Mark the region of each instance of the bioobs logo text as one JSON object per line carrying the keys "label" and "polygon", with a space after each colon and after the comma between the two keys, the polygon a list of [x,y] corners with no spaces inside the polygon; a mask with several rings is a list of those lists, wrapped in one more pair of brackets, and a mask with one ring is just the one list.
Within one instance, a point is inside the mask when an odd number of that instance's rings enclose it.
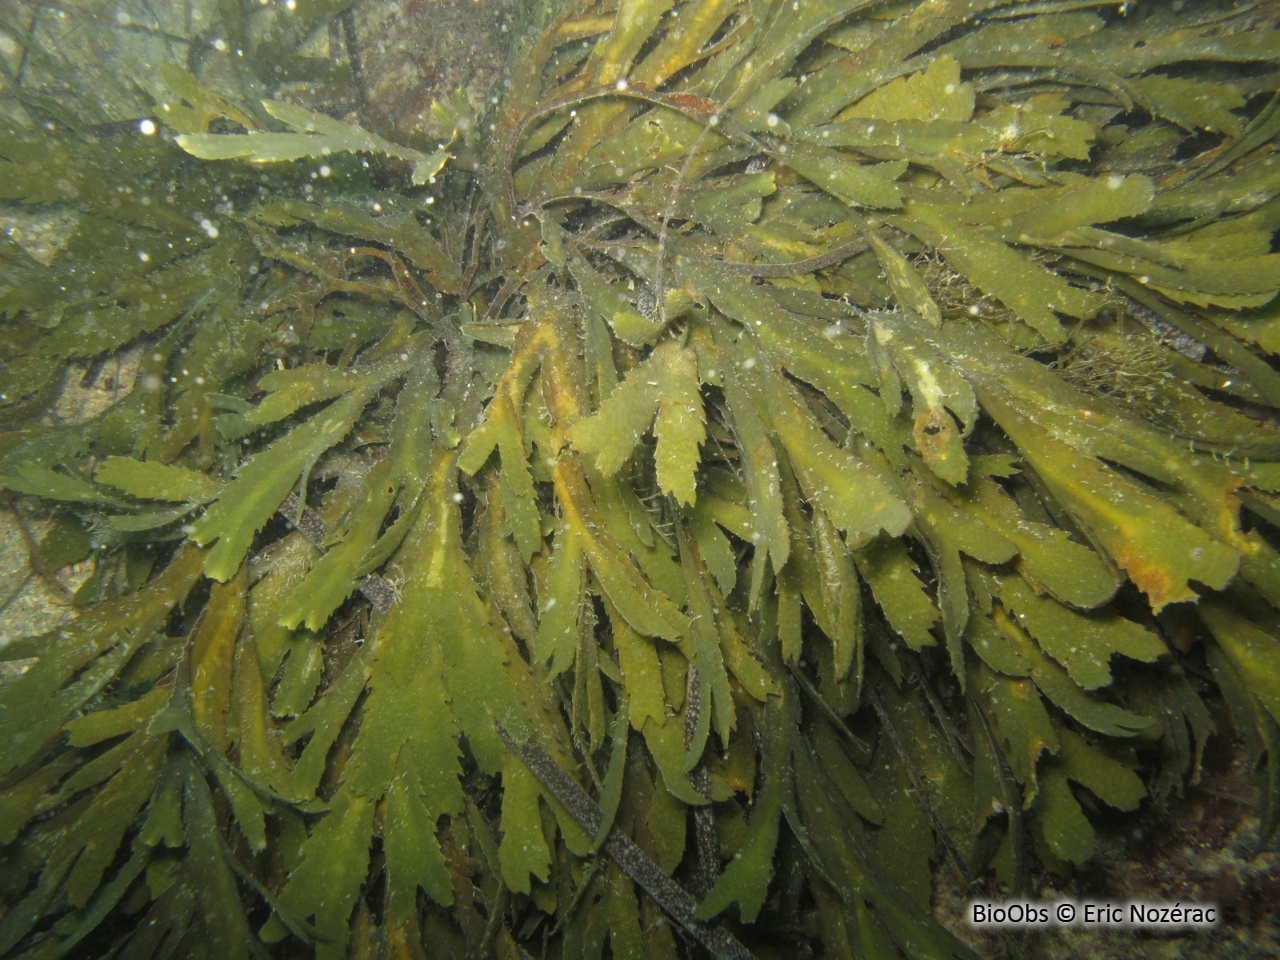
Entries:
{"label": "bioobs logo text", "polygon": [[970,923],[975,926],[1011,926],[1024,927],[1048,925],[1051,921],[1050,906],[1026,902],[1016,902],[1000,904],[973,902],[970,906]]}
{"label": "bioobs logo text", "polygon": [[1210,903],[1163,903],[1136,901],[1118,903],[1106,902],[1075,902],[1063,900],[1056,902],[1011,902],[1007,903],[973,902],[969,905],[968,920],[974,927],[1013,927],[1028,928],[1052,925],[1071,925],[1145,928],[1210,927],[1219,923],[1219,907]]}

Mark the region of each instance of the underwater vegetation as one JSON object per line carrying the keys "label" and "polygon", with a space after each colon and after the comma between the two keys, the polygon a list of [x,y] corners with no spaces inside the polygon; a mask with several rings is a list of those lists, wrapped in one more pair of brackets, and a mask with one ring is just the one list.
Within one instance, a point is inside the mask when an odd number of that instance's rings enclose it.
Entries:
{"label": "underwater vegetation", "polygon": [[[1271,251],[1280,215],[1280,38],[1260,4],[1230,9],[1060,0],[545,0],[514,33],[508,76],[483,112],[460,97],[434,105],[435,140],[376,130],[270,95],[304,36],[350,3],[298,3],[297,19],[222,3],[243,75],[205,78],[198,59],[151,72],[144,125],[10,83],[0,141],[0,196],[14,209],[60,213],[72,225],[52,255],[5,238],[0,254],[0,486],[50,523],[42,548],[53,566],[93,556],[75,620],[2,649],[31,666],[0,684],[0,956],[164,956],[969,957],[929,911],[935,871],[1019,893],[1043,870],[1065,876],[1090,862],[1107,812],[1154,809],[1198,780],[1207,743],[1238,742],[1257,766],[1262,845],[1280,821],[1280,256]],[[48,416],[70,368],[129,350],[139,368],[105,412],[72,424]]]}

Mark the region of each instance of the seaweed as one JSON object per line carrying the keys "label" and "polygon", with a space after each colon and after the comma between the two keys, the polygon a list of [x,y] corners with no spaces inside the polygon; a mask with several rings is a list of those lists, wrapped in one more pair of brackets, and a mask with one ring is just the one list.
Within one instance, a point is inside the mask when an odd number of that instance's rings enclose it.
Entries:
{"label": "seaweed", "polygon": [[[1238,739],[1259,770],[1262,845],[1280,825],[1280,576],[1277,174],[1274,33],[1256,11],[1117,14],[1102,3],[564,0],[538,5],[515,36],[502,92],[476,117],[463,96],[436,106],[433,144],[240,91],[306,74],[305,36],[349,3],[312,4],[304,18],[222,11],[245,53],[242,77],[205,76],[198,56],[151,77],[149,118],[123,127],[25,90],[0,134],[3,198],[26,215],[57,210],[71,226],[51,254],[10,239],[0,251],[0,484],[28,516],[52,518],[47,557],[94,560],[96,581],[70,622],[3,648],[29,666],[0,683],[0,953],[19,957],[384,955],[751,956],[786,950],[837,956],[971,956],[929,910],[936,872],[1025,894],[1031,867],[1067,874],[1093,859],[1105,810],[1145,811],[1197,781],[1210,737]],[[47,412],[73,363],[131,352],[138,369],[105,411],[67,424]]]}

